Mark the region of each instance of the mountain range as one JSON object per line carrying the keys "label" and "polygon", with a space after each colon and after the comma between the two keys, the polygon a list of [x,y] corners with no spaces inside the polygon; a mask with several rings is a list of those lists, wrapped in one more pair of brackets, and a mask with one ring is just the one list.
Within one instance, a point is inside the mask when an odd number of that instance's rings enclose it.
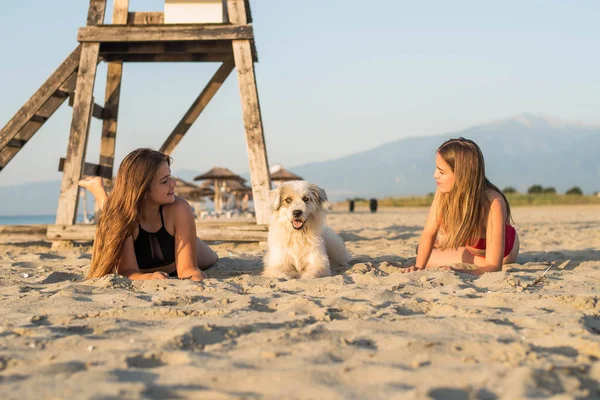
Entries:
{"label": "mountain range", "polygon": [[[432,177],[434,170],[436,148],[448,138],[464,137],[474,140],[481,148],[485,158],[487,177],[500,188],[511,186],[522,192],[532,185],[539,184],[545,187],[554,187],[560,194],[574,186],[579,186],[586,194],[600,191],[600,127],[560,121],[555,119],[531,114],[521,114],[514,117],[468,128],[462,131],[433,136],[422,136],[408,137],[383,144],[371,149],[336,159],[293,166],[284,166],[294,173],[325,188],[331,200],[335,201],[353,197],[378,198],[389,196],[423,195],[435,191],[435,182]],[[0,215],[35,215],[55,213],[60,185],[60,181],[30,183],[0,188]],[[182,179],[191,181],[200,171],[178,170],[173,173]]]}
{"label": "mountain range", "polygon": [[560,194],[574,186],[578,186],[586,193],[600,192],[600,127],[559,121],[555,119],[528,114],[521,114],[516,117],[474,127],[458,132],[426,137],[410,137],[390,142],[369,150],[333,160],[296,166],[289,169],[293,172],[324,187],[333,199],[352,197],[371,197],[421,195],[435,191],[436,186],[433,178],[436,150],[446,139],[461,137],[472,139],[479,145],[484,155],[487,177],[498,187],[512,186],[524,193],[530,185],[537,184],[555,188]]}

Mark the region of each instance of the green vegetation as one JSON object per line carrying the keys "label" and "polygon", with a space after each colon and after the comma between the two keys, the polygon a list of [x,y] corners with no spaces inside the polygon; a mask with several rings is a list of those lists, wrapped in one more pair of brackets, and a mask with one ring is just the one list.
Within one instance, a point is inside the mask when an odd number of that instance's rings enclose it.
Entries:
{"label": "green vegetation", "polygon": [[564,205],[587,204],[600,204],[600,198],[592,195],[586,195],[576,196],[564,195],[553,193],[547,193],[545,194],[532,195],[526,194],[519,194],[507,195],[507,198],[511,206],[540,205]]}
{"label": "green vegetation", "polygon": [[536,184],[529,187],[527,193],[530,194],[539,194],[543,193],[543,189],[542,185]]}
{"label": "green vegetation", "polygon": [[[505,193],[511,207],[533,205],[531,206],[554,205],[600,204],[600,197],[592,195],[574,195],[577,193],[563,195],[554,193],[528,194],[511,193]],[[433,194],[426,196],[396,197],[387,197],[379,200],[379,207],[429,207],[433,199]],[[368,206],[368,201],[356,201],[356,206]],[[578,189],[580,188],[574,188],[570,190]]]}

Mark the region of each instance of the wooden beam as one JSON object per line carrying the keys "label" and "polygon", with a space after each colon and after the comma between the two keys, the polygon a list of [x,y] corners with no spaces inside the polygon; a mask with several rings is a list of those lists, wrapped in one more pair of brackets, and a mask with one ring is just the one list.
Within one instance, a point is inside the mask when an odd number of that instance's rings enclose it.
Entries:
{"label": "wooden beam", "polygon": [[0,131],[0,149],[6,146],[31,119],[38,111],[59,88],[78,68],[81,52],[81,46],[78,46],[62,63],[57,69],[42,85],[16,114]]}
{"label": "wooden beam", "polygon": [[22,147],[25,145],[26,141],[21,139],[15,139],[17,138],[13,139],[7,144],[7,147],[9,147],[17,149]]}
{"label": "wooden beam", "polygon": [[102,59],[107,62],[119,61],[128,62],[223,62],[231,58],[231,54],[195,54],[176,53],[172,54],[133,54],[129,55],[123,54],[111,54],[103,56]]}
{"label": "wooden beam", "polygon": [[45,237],[47,234],[47,224],[32,224],[30,225],[0,225],[0,235],[8,235],[12,234],[25,235],[32,235]]}
{"label": "wooden beam", "polygon": [[[248,155],[252,187],[257,223],[262,224],[268,223],[269,215],[269,207],[268,202],[271,185],[266,148],[253,60],[251,40],[233,40],[232,45],[239,84]],[[230,23],[244,25],[248,23],[245,0],[227,0]]]}
{"label": "wooden beam", "polygon": [[218,41],[188,42],[184,41],[170,42],[114,42],[102,43],[100,50],[102,56],[110,54],[155,54],[188,53],[223,53],[232,54],[232,50],[231,43],[227,41]]}
{"label": "wooden beam", "polygon": [[167,154],[171,154],[177,145],[211,100],[230,74],[234,67],[234,61],[231,59],[222,64],[213,76],[207,85],[196,99],[190,108],[161,147],[159,151]]}
{"label": "wooden beam", "polygon": [[[95,103],[93,103],[92,108],[92,117],[96,118],[97,119],[103,120],[105,112],[103,107]],[[68,106],[73,107],[75,101],[75,97],[73,94],[69,99]]]}
{"label": "wooden beam", "polygon": [[111,25],[99,26],[89,26],[80,28],[78,34],[78,41],[83,43],[86,42],[149,42],[174,41],[230,40],[237,39],[253,39],[253,30],[251,25],[237,25],[215,24],[208,25],[192,24],[182,25],[142,26],[115,26]]}
{"label": "wooden beam", "polygon": [[[233,226],[226,227],[210,226],[203,226],[203,223],[196,223],[196,230],[198,237],[207,242],[220,241],[245,242],[263,242],[267,240],[268,233],[266,227],[259,230],[255,230],[237,229]],[[82,241],[93,241],[95,236],[96,225],[79,225],[57,224],[55,225],[48,225],[47,230],[47,239],[53,241],[57,240]]]}
{"label": "wooden beam", "polygon": [[114,0],[113,4],[112,25],[123,24],[127,24],[129,15],[129,0]]}
{"label": "wooden beam", "polygon": [[[103,178],[112,180],[113,174],[113,170],[112,166],[108,167],[101,165],[89,163],[85,162],[83,170],[82,175],[89,176],[98,176]],[[64,166],[66,159],[64,158],[60,158],[59,163],[58,171],[63,172],[64,170]]]}
{"label": "wooden beam", "polygon": [[105,15],[106,7],[107,0],[90,0],[90,3],[88,12],[87,25],[92,26],[103,24]]}
{"label": "wooden beam", "polygon": [[[99,161],[100,166],[106,168],[110,168],[110,174],[104,178],[103,182],[105,187],[112,187],[112,181],[113,175],[112,171],[114,164],[118,119],[118,115],[123,69],[123,64],[120,60],[113,62],[109,62],[107,68],[107,76],[105,94],[105,110],[101,138]],[[129,0],[115,0],[112,19],[114,24],[122,24],[127,23],[129,15]],[[96,207],[96,212],[98,211],[98,207]]]}
{"label": "wooden beam", "polygon": [[[48,120],[54,113],[65,101],[68,95],[74,90],[77,76],[77,73],[73,73],[67,80],[48,100],[38,111],[37,114],[46,117]],[[12,159],[43,125],[39,123],[30,121],[24,125],[22,129],[17,134],[13,140],[19,140],[22,145],[21,147],[6,147],[0,150],[0,168],[6,166]]]}
{"label": "wooden beam", "polygon": [[93,92],[99,55],[99,43],[85,43],[82,47],[82,53],[78,76],[73,109],[73,115],[67,152],[56,219],[57,224],[75,224],[78,204],[78,182],[81,178],[88,142],[90,120],[92,109]]}
{"label": "wooden beam", "polygon": [[37,115],[33,115],[30,119],[31,122],[34,122],[40,124],[40,125],[46,122],[47,118],[36,114]]}
{"label": "wooden beam", "polygon": [[54,97],[62,99],[66,99],[72,94],[69,92],[65,91],[58,89],[60,90],[58,90],[52,94],[52,97]]}
{"label": "wooden beam", "polygon": [[159,25],[164,24],[164,12],[128,12],[127,25]]}
{"label": "wooden beam", "polygon": [[244,0],[245,11],[246,19],[246,23],[251,23],[253,22],[250,4],[250,1],[248,0]]}
{"label": "wooden beam", "polygon": [[[93,101],[93,93],[99,57],[100,43],[84,43],[81,49],[81,57],[78,72],[69,141],[67,150],[56,218],[56,223],[72,225],[76,222],[79,189],[78,182],[81,178],[86,155]],[[94,26],[103,23],[106,7],[106,0],[90,0],[90,4],[87,21],[89,26]]]}

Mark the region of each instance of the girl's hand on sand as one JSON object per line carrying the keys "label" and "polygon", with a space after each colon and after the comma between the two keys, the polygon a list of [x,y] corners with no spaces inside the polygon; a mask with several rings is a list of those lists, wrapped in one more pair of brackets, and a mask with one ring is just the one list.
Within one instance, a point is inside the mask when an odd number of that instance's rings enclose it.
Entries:
{"label": "girl's hand on sand", "polygon": [[151,279],[160,280],[164,280],[169,278],[169,276],[166,272],[160,271],[156,271],[151,274]]}
{"label": "girl's hand on sand", "polygon": [[411,266],[402,270],[402,273],[406,273],[413,272],[425,269],[424,267],[417,267],[414,265],[412,266]]}
{"label": "girl's hand on sand", "polygon": [[191,275],[185,277],[179,278],[182,279],[190,279],[193,281],[199,282],[209,277],[203,271],[198,269],[199,270],[193,271]]}

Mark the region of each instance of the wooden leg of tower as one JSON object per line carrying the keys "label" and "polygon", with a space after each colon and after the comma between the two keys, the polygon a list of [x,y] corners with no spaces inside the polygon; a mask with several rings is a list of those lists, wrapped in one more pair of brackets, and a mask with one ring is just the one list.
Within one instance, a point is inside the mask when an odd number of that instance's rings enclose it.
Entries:
{"label": "wooden leg of tower", "polygon": [[[104,110],[100,154],[99,166],[114,170],[114,161],[116,142],[117,129],[119,105],[123,70],[123,61],[108,62],[107,68],[108,70],[107,75]],[[127,24],[129,7],[129,0],[114,0],[113,7],[112,24]],[[108,190],[112,185],[112,177],[108,178],[104,178],[104,185]],[[99,209],[97,204],[94,211],[98,214]]]}
{"label": "wooden leg of tower", "polygon": [[86,153],[93,98],[93,93],[100,47],[99,43],[90,42],[83,44],[80,64],[78,74],[73,110],[73,115],[67,151],[56,219],[56,224],[75,225],[77,212],[78,194],[78,182],[81,178]]}
{"label": "wooden leg of tower", "polygon": [[246,139],[256,218],[258,224],[267,224],[269,216],[268,203],[269,193],[271,186],[267,155],[263,129],[251,47],[250,40],[233,40],[233,47],[235,62],[238,75],[244,124],[246,133]]}
{"label": "wooden leg of tower", "polygon": [[[269,216],[268,201],[271,184],[259,102],[250,40],[233,40],[232,45],[240,89],[243,116],[246,134],[247,148],[256,217],[258,224],[267,224]],[[227,5],[230,23],[235,25],[248,23],[250,19],[247,0],[227,0]]]}
{"label": "wooden leg of tower", "polygon": [[[99,165],[113,170],[113,174],[115,173],[114,168],[114,162],[116,142],[118,114],[122,76],[123,66],[122,62],[117,61],[108,63],[104,112],[100,150],[100,154]],[[103,178],[104,185],[107,190],[112,186],[112,176],[109,178]],[[97,203],[94,210],[97,215],[99,210]]]}

